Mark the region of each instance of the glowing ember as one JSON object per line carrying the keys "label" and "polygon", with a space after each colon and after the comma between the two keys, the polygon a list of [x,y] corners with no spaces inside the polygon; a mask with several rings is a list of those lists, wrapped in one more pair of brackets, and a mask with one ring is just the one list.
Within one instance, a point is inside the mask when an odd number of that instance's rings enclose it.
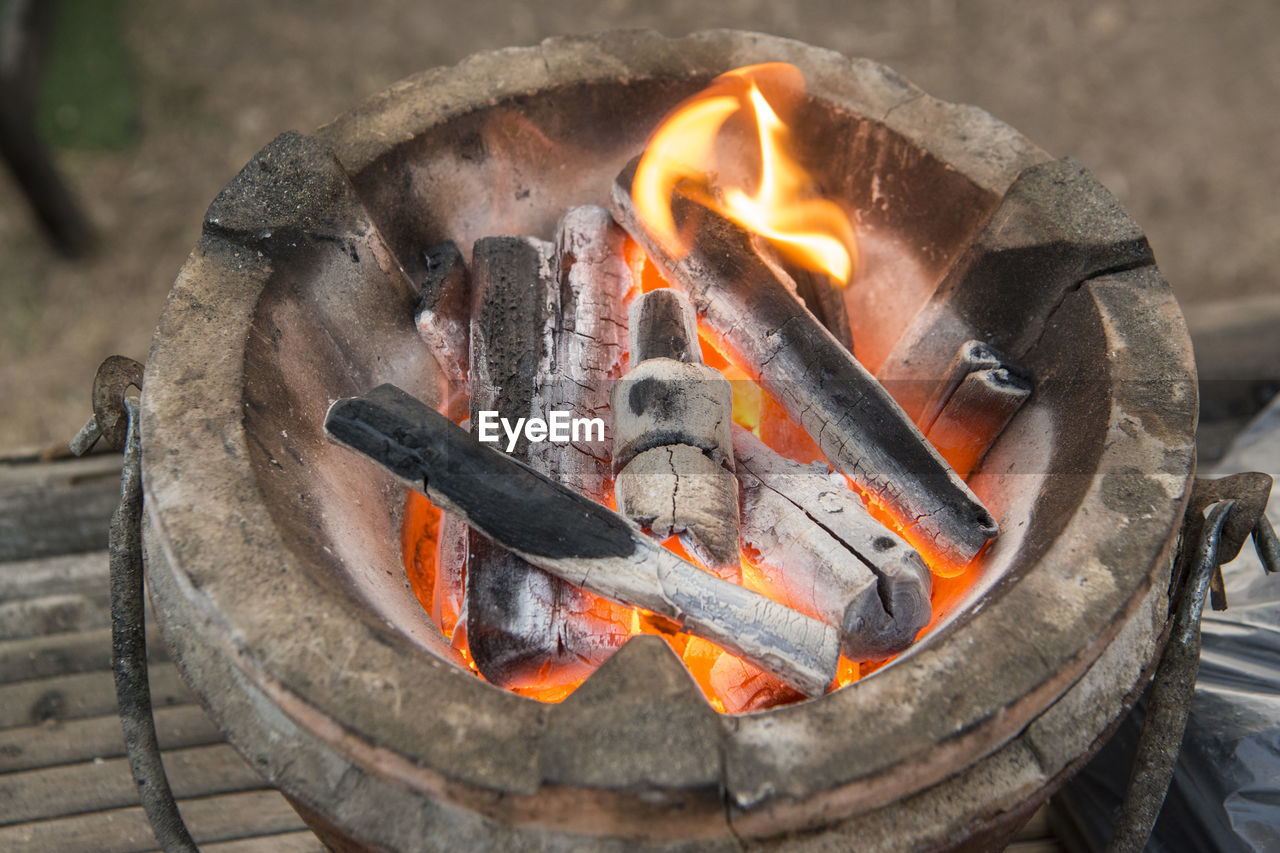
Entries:
{"label": "glowing ember", "polygon": [[[735,69],[717,77],[707,89],[679,105],[654,132],[639,163],[632,188],[636,206],[649,229],[675,257],[683,256],[689,248],[678,233],[669,203],[673,192],[680,192],[708,206],[747,229],[768,239],[784,256],[805,268],[824,272],[842,285],[850,282],[857,265],[856,241],[848,216],[835,202],[817,196],[813,178],[790,156],[789,130],[778,114],[790,112],[803,96],[804,84],[800,70],[786,63],[768,63]],[[754,157],[743,154],[740,116],[748,119],[757,153]],[[754,164],[755,175],[746,174],[747,167]]]}

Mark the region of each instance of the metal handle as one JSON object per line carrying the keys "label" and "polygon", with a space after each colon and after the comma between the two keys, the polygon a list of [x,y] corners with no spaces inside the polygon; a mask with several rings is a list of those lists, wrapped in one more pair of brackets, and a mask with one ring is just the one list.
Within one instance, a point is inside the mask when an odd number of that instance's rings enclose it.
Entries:
{"label": "metal handle", "polygon": [[1169,790],[1184,734],[1200,663],[1202,610],[1211,593],[1215,609],[1227,608],[1220,566],[1236,557],[1245,537],[1251,535],[1266,573],[1275,573],[1280,563],[1280,551],[1275,532],[1264,512],[1272,478],[1258,474],[1243,474],[1217,481],[1197,480],[1183,530],[1183,547],[1176,567],[1169,638],[1153,679],[1146,715],[1130,777],[1108,851],[1112,853],[1136,853],[1146,846]]}
{"label": "metal handle", "polygon": [[71,443],[72,451],[81,456],[102,436],[113,446],[122,433],[123,456],[120,505],[111,518],[109,548],[112,630],[112,667],[127,756],[139,796],[156,838],[166,853],[199,853],[180,814],[163,766],[155,727],[147,667],[141,527],[143,504],[140,464],[139,412],[137,404],[125,396],[131,386],[141,389],[142,365],[115,355],[100,366],[94,388],[95,414]]}

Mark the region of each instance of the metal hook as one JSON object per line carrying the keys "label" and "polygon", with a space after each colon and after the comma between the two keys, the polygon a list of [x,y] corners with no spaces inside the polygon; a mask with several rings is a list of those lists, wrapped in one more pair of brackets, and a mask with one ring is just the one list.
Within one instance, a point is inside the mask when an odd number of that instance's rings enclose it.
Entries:
{"label": "metal hook", "polygon": [[126,396],[129,387],[141,388],[143,368],[137,361],[113,355],[101,365],[94,382],[94,415],[71,443],[72,452],[81,456],[101,437],[124,451],[121,478],[121,501],[110,522],[109,545],[112,629],[112,667],[127,756],[141,802],[157,840],[167,853],[199,853],[180,815],[161,758],[152,709],[147,663],[144,600],[144,573],[141,536],[143,501],[140,464],[140,424],[138,404]]}

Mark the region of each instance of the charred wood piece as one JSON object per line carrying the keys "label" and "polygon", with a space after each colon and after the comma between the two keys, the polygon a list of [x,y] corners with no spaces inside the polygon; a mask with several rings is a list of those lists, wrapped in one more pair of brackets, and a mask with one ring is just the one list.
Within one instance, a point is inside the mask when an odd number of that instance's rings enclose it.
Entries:
{"label": "charred wood piece", "polygon": [[434,355],[448,382],[466,391],[468,377],[471,309],[470,276],[461,253],[451,240],[428,248],[424,253],[427,270],[425,279],[420,288],[415,317],[417,330]]}
{"label": "charred wood piece", "polygon": [[684,296],[664,288],[645,294],[632,303],[629,325],[633,368],[613,388],[615,495],[620,513],[641,525],[660,541],[675,534],[698,561],[724,579],[741,579],[737,524],[738,508],[737,484],[732,472],[732,390],[720,373],[702,363],[693,309]]}
{"label": "charred wood piece", "polygon": [[1009,358],[990,345],[978,340],[970,340],[961,345],[950,362],[936,389],[916,420],[917,424],[926,435],[947,402],[966,376],[980,370],[1008,367],[1021,372],[1021,368],[1015,368]]}
{"label": "charred wood piece", "polygon": [[[471,348],[471,412],[473,425],[482,411],[496,411],[509,418],[543,417],[550,410],[598,413],[607,407],[610,363],[621,359],[621,279],[589,273],[588,266],[608,252],[597,244],[610,239],[620,249],[624,236],[598,207],[598,216],[571,210],[559,232],[559,252],[550,244],[528,238],[495,237],[478,240],[473,251],[473,315]],[[626,638],[593,627],[588,596],[473,531],[469,534],[466,591],[466,635],[476,667],[490,682],[511,686],[532,685],[548,665],[568,677],[586,676]],[[541,444],[534,453],[523,432],[512,450],[515,457],[591,499],[602,500],[610,476],[607,446]],[[577,336],[607,344],[589,357],[578,351]]]}
{"label": "charred wood piece", "polygon": [[836,339],[846,349],[853,353],[853,341],[851,327],[841,289],[834,282],[832,278],[824,273],[797,267],[789,266],[787,271],[795,282],[799,298],[816,318]]}
{"label": "charred wood piece", "polygon": [[331,406],[324,425],[329,439],[368,457],[497,544],[563,580],[623,604],[643,608],[678,623],[684,629],[749,660],[809,696],[821,695],[835,678],[840,642],[834,628],[681,560],[621,516],[482,443],[436,411],[392,385],[382,385],[362,397],[341,399]]}
{"label": "charred wood piece", "polygon": [[710,671],[710,683],[723,704],[726,714],[741,714],[761,710],[796,701],[804,696],[775,676],[744,660],[728,655],[721,655]]}
{"label": "charred wood piece", "polygon": [[612,411],[614,418],[614,468],[621,470],[636,456],[652,448],[680,444],[696,447],[718,464],[732,468],[732,388],[719,371],[699,363],[680,362],[665,358],[656,358],[638,363],[616,384],[612,393]]}
{"label": "charred wood piece", "polygon": [[[492,237],[478,240],[473,249],[474,301],[470,348],[471,420],[474,429],[480,411],[491,410],[527,418],[534,410],[534,377],[542,341],[548,291],[554,286],[551,272],[552,246],[530,238]],[[557,662],[567,633],[559,604],[561,582],[473,530],[468,535],[465,599],[465,636],[479,672],[492,683],[510,687],[529,682],[547,661]],[[527,460],[528,441],[522,435],[512,454]]]}
{"label": "charred wood piece", "polygon": [[703,360],[696,327],[696,318],[688,299],[675,290],[665,288],[651,291],[635,299],[629,311],[630,357],[632,365],[656,358],[664,358],[682,362],[701,364]]}
{"label": "charred wood piece", "polygon": [[694,446],[678,444],[652,448],[633,458],[619,474],[615,484],[615,496],[619,512],[639,525],[659,542],[676,535],[688,552],[709,569],[729,580],[740,580],[738,513],[738,491],[734,475]]}
{"label": "charred wood piece", "polygon": [[1000,367],[978,370],[967,375],[951,395],[927,432],[928,439],[953,465],[962,476],[967,476],[976,466],[1032,393],[1032,387],[1025,375],[1013,369]]}
{"label": "charred wood piece", "polygon": [[567,445],[543,444],[530,462],[536,469],[598,502],[606,501],[613,474],[609,448],[612,440],[609,406],[612,387],[622,374],[627,345],[625,296],[631,286],[631,273],[624,255],[627,237],[608,212],[597,206],[582,206],[568,210],[558,225],[554,269],[559,278],[559,289],[549,295],[544,341],[550,356],[540,359],[538,381],[539,416],[548,411],[568,411],[573,418],[602,419],[606,432],[600,440],[576,439]]}
{"label": "charred wood piece", "polygon": [[962,344],[951,361],[942,380],[917,422],[930,441],[956,469],[962,477],[969,474],[1030,395],[1032,386],[1030,374],[1006,355],[988,343],[972,340]]}
{"label": "charred wood piece", "polygon": [[665,276],[691,298],[702,320],[727,343],[736,361],[758,376],[762,385],[813,438],[831,463],[900,519],[913,520],[908,530],[912,541],[955,563],[967,564],[998,531],[993,518],[886,391],[798,300],[788,276],[753,236],[725,218],[687,198],[673,197],[673,215],[692,248],[683,258],[672,257],[643,229],[630,194],[635,161],[621,173],[611,193],[617,221],[641,244]]}
{"label": "charred wood piece", "polygon": [[770,596],[841,629],[843,653],[852,660],[879,660],[908,648],[931,617],[931,574],[918,553],[869,514],[856,494],[830,477],[825,465],[801,465],[777,454],[744,429],[734,429],[734,441],[742,507],[741,532],[743,547],[759,561],[757,566]]}

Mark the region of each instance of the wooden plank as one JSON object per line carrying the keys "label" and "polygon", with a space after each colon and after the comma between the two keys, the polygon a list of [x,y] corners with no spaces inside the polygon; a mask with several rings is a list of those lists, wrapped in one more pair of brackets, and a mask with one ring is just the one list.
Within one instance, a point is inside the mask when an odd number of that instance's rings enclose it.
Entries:
{"label": "wooden plank", "polygon": [[[93,630],[28,637],[0,642],[0,684],[72,674],[109,670],[111,665],[111,629],[106,627]],[[154,662],[168,661],[168,652],[158,631],[148,630],[148,659]]]}
{"label": "wooden plank", "polygon": [[60,633],[92,630],[110,625],[110,609],[109,594],[105,590],[100,594],[62,593],[35,598],[0,601],[0,641]]}
{"label": "wooden plank", "polygon": [[[116,714],[79,720],[59,721],[0,730],[0,774],[124,756],[125,752],[120,718]],[[218,744],[225,739],[200,705],[191,704],[155,709],[155,720],[161,749],[171,750]]]}
{"label": "wooden plank", "polygon": [[[137,789],[125,757],[11,773],[0,776],[0,826],[131,806],[138,802]],[[163,758],[168,777],[175,796],[180,799],[260,789],[265,784],[260,776],[228,743],[165,752]]]}
{"label": "wooden plank", "polygon": [[[31,680],[0,686],[0,729],[39,724],[49,720],[70,720],[115,714],[117,706],[112,672],[104,671]],[[172,663],[156,664],[150,668],[151,689],[153,706],[158,709],[171,706],[192,704],[196,699],[179,677],[176,667]]]}
{"label": "wooden plank", "polygon": [[[317,841],[310,847],[300,844],[298,837],[314,839],[298,816],[278,792],[271,790],[256,790],[246,792],[182,801],[179,805],[182,816],[202,850],[226,853],[216,843],[245,839],[275,843],[256,850],[302,851],[322,850]],[[30,851],[34,853],[134,853],[156,849],[156,841],[141,806],[132,806],[57,819],[0,827],[0,849]],[[230,847],[231,853],[257,853],[251,845],[242,852]]]}
{"label": "wooden plank", "polygon": [[303,830],[295,832],[205,845],[201,847],[202,853],[325,853],[326,848],[315,835],[308,830]]}
{"label": "wooden plank", "polygon": [[1252,382],[1280,379],[1280,336],[1275,332],[1280,326],[1280,294],[1261,294],[1239,298],[1181,306],[1190,332],[1195,353],[1197,372],[1201,382],[1228,381]]}
{"label": "wooden plank", "polygon": [[113,453],[44,463],[0,464],[0,562],[35,558],[98,550],[106,545],[109,520],[119,501],[120,458]]}
{"label": "wooden plank", "polygon": [[76,592],[88,595],[109,588],[108,552],[103,550],[47,558],[0,562],[0,601],[33,598],[62,593]]}

